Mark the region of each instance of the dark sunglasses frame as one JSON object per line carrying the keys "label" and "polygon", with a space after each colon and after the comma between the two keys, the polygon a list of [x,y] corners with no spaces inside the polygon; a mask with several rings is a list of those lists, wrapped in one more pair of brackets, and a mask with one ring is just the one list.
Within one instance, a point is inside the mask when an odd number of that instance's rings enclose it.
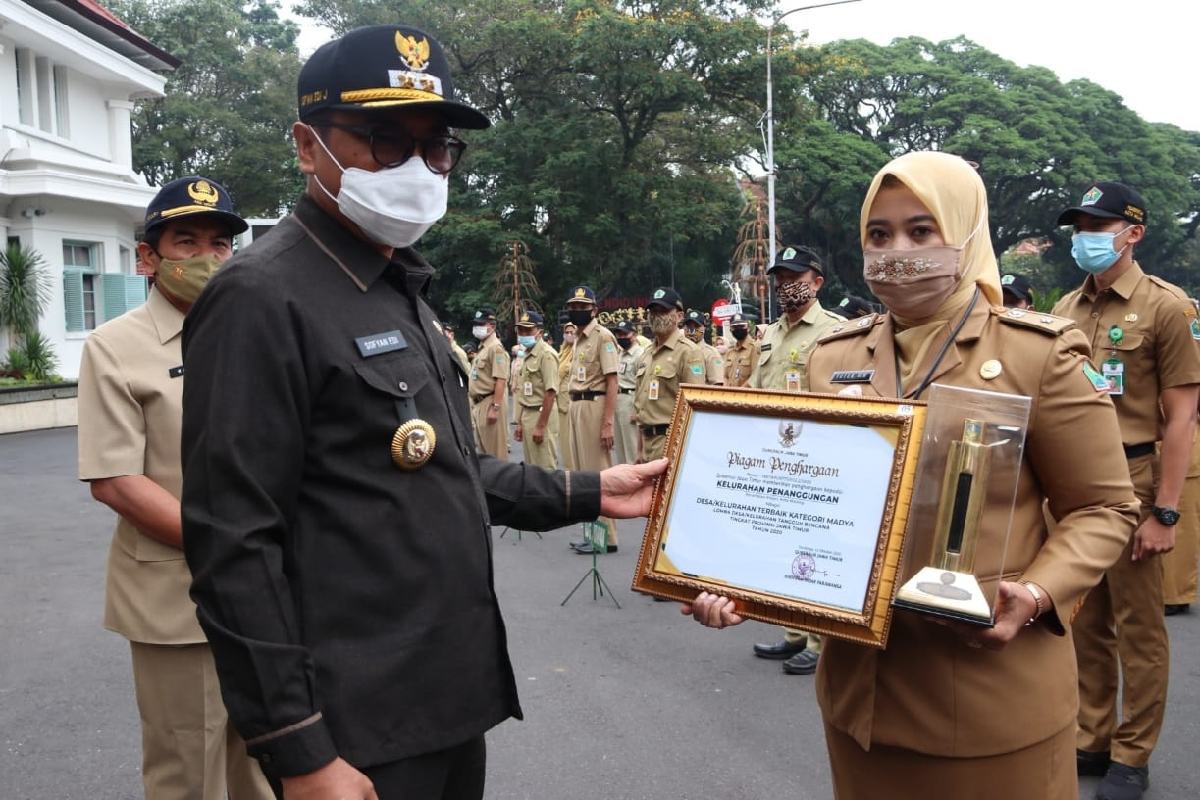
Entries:
{"label": "dark sunglasses frame", "polygon": [[[329,122],[320,122],[316,127],[334,128],[348,132],[368,141],[373,159],[382,167],[389,168],[398,166],[411,158],[420,145],[422,160],[430,171],[439,175],[447,175],[456,168],[466,147],[467,143],[450,134],[440,134],[435,136],[419,139],[404,134],[392,135],[376,127]],[[429,162],[430,145],[443,145],[450,156],[450,167],[441,170]],[[379,158],[376,141],[388,142],[390,147],[398,147],[403,154],[401,158],[392,161]]]}

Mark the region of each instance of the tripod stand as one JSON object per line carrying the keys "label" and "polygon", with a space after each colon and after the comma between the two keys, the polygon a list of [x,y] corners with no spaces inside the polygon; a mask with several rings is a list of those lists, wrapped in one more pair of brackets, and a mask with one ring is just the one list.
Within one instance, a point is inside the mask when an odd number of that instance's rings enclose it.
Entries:
{"label": "tripod stand", "polygon": [[[498,538],[501,539],[509,532],[515,532],[516,535],[514,544],[522,541],[522,537],[523,531],[519,529],[514,529],[508,526],[506,526],[500,534]],[[540,539],[545,539],[540,532],[534,531],[532,532]]]}
{"label": "tripod stand", "polygon": [[598,569],[597,557],[599,553],[607,550],[607,528],[604,535],[598,542],[594,534],[595,528],[595,523],[583,523],[584,535],[585,540],[592,542],[592,566],[581,578],[560,604],[563,607],[579,589],[590,576],[592,581],[593,597],[594,601],[603,596],[608,589],[608,596],[617,608],[622,608]]}

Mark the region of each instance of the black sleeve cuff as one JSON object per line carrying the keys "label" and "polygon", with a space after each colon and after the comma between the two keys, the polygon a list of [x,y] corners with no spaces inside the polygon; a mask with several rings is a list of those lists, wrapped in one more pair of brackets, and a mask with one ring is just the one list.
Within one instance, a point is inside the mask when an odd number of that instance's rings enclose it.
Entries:
{"label": "black sleeve cuff", "polygon": [[319,715],[309,724],[301,723],[284,729],[280,732],[259,737],[246,743],[248,754],[259,761],[264,774],[277,778],[292,777],[309,773],[325,766],[336,759],[338,755],[334,743],[324,720]]}
{"label": "black sleeve cuff", "polygon": [[601,482],[599,472],[593,472],[573,471],[564,473],[564,481],[566,481],[567,501],[568,505],[567,512],[570,518],[568,523],[581,522],[594,520],[600,515],[601,495]]}

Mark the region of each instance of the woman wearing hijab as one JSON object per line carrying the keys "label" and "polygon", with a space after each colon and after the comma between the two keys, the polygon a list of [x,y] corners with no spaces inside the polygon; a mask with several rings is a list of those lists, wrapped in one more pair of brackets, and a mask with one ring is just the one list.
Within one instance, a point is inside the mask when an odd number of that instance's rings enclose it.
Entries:
{"label": "woman wearing hijab", "polygon": [[[1032,402],[994,628],[978,628],[896,610],[885,651],[829,639],[817,673],[817,693],[825,724],[836,798],[843,800],[939,798],[1076,800],[1078,791],[1074,757],[1077,698],[1074,651],[1065,630],[1084,595],[1119,556],[1138,515],[1111,400],[1089,378],[1089,344],[1067,319],[1003,309],[998,271],[988,232],[986,190],[973,168],[961,158],[943,153],[913,153],[892,161],[875,176],[864,202],[860,222],[865,279],[888,313],[841,325],[823,339],[809,360],[810,390],[820,392],[921,399],[932,383],[1028,396]],[[730,600],[705,594],[683,610],[713,628],[741,622]],[[833,371],[874,371],[866,384],[831,384]],[[1042,511],[1043,498],[1058,524],[1049,532]],[[1007,522],[1007,507],[989,511]]]}

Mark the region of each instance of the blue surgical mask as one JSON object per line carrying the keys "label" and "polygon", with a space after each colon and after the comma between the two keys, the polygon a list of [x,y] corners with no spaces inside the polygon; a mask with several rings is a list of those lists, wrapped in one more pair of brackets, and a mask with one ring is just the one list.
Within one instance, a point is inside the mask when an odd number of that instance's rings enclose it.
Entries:
{"label": "blue surgical mask", "polygon": [[532,349],[536,343],[536,338],[533,336],[518,336],[518,343],[526,350]]}
{"label": "blue surgical mask", "polygon": [[1072,255],[1080,269],[1092,274],[1100,274],[1112,267],[1120,257],[1124,247],[1119,251],[1114,248],[1114,237],[1134,227],[1130,225],[1118,232],[1076,232],[1072,238]]}

